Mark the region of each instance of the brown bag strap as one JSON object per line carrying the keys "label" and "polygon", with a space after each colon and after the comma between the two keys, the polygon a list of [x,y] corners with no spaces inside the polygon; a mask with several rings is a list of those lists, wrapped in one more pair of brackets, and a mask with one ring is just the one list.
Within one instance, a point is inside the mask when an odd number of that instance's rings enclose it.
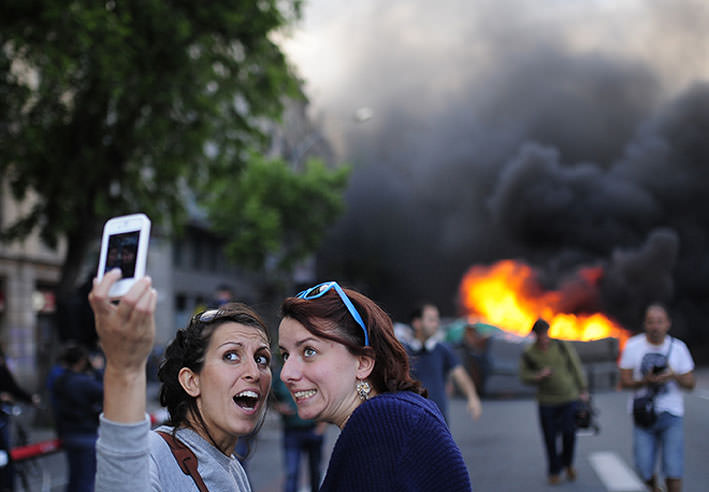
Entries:
{"label": "brown bag strap", "polygon": [[183,443],[175,438],[172,434],[161,431],[156,432],[166,441],[179,465],[184,474],[191,476],[200,492],[209,492],[198,471],[198,461],[196,456],[192,450]]}

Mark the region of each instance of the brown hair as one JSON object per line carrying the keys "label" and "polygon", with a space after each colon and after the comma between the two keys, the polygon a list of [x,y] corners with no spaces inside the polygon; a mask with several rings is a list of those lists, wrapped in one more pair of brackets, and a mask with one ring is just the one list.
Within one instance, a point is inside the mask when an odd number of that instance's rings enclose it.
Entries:
{"label": "brown hair", "polygon": [[334,341],[343,345],[354,355],[366,355],[372,357],[376,363],[368,379],[377,393],[404,391],[411,391],[426,397],[427,392],[419,381],[411,378],[408,356],[404,348],[395,336],[391,318],[373,301],[357,291],[342,288],[362,318],[368,333],[370,345],[364,346],[364,333],[334,289],[317,298],[311,299],[304,299],[293,297],[286,298],[282,303],[281,316],[291,318],[299,322],[313,335]]}

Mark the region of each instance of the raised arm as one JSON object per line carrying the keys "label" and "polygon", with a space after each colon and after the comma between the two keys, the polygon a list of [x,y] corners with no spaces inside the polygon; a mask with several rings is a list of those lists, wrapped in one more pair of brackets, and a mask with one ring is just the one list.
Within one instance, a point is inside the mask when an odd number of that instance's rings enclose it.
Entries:
{"label": "raised arm", "polygon": [[95,281],[89,300],[95,316],[96,328],[106,360],[104,375],[104,402],[103,409],[104,417],[112,421],[122,423],[138,422],[144,420],[146,408],[146,363],[154,342],[155,328],[154,317],[157,295],[151,284],[149,276],[139,279],[133,286],[117,303],[112,301],[108,294],[111,285],[120,278],[120,270],[113,270],[105,275],[100,282]]}
{"label": "raised arm", "polygon": [[153,344],[155,330],[154,315],[157,296],[149,278],[141,278],[117,303],[108,296],[109,288],[120,276],[120,270],[114,270],[103,277],[100,283],[95,281],[89,298],[95,317],[97,333],[106,359],[104,374],[104,400],[103,415],[100,421],[97,445],[97,470],[95,484],[95,492],[145,492],[149,490],[160,490],[159,484],[151,489],[149,450],[149,422],[146,416],[146,361]]}

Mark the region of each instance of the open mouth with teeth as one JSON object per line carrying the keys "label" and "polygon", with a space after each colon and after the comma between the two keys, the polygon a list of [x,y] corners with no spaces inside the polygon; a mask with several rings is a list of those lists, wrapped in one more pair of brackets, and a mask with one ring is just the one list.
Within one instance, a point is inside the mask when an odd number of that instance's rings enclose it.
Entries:
{"label": "open mouth with teeth", "polygon": [[260,399],[258,394],[253,391],[248,390],[239,393],[233,397],[234,402],[240,407],[247,410],[254,410],[258,404]]}
{"label": "open mouth with teeth", "polygon": [[316,394],[316,390],[306,390],[302,391],[297,391],[293,393],[293,397],[294,396],[296,401],[300,401],[311,397]]}

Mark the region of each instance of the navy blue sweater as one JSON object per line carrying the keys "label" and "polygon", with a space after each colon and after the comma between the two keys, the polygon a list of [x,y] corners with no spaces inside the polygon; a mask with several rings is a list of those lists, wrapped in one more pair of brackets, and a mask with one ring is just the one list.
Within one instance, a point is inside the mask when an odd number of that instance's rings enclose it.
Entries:
{"label": "navy blue sweater", "polygon": [[321,491],[427,491],[444,490],[448,492],[472,490],[470,479],[460,451],[453,439],[439,410],[433,402],[411,392],[381,394],[365,402],[354,411],[341,433],[335,445]]}

